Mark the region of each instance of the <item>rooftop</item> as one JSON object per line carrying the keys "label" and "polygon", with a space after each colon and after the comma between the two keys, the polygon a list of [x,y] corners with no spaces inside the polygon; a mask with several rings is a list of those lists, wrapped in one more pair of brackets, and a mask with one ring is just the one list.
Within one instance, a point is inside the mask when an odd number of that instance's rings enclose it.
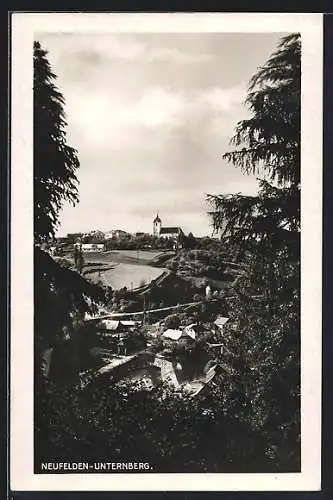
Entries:
{"label": "rooftop", "polygon": [[216,326],[221,327],[225,325],[229,319],[230,318],[220,316],[218,317],[217,318],[214,323]]}
{"label": "rooftop", "polygon": [[177,235],[180,231],[180,228],[178,227],[162,227],[160,231],[160,234],[173,234],[177,233]]}

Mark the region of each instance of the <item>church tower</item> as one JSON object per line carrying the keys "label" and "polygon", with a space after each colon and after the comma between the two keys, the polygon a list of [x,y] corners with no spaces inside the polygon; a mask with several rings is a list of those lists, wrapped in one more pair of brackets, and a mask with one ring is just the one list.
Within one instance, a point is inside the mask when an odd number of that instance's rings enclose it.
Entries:
{"label": "church tower", "polygon": [[158,212],[157,215],[154,220],[153,223],[153,234],[155,237],[159,237],[160,236],[160,232],[162,224],[162,222],[160,218],[159,217]]}

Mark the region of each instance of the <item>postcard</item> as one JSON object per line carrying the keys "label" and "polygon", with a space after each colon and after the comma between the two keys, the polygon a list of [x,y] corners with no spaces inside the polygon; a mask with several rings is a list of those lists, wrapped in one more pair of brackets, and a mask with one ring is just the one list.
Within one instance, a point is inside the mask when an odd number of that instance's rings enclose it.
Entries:
{"label": "postcard", "polygon": [[322,133],[322,14],[215,13],[20,13],[11,16],[11,187],[10,486],[13,491],[318,491],[321,487],[321,375]]}

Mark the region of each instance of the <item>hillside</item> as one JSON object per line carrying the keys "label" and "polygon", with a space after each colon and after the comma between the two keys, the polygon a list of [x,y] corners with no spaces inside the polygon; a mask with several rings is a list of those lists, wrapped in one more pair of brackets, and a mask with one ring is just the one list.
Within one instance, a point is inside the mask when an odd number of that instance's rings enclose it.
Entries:
{"label": "hillside", "polygon": [[197,249],[188,250],[183,249],[165,260],[164,259],[163,266],[183,277],[191,279],[197,286],[202,286],[205,281],[215,286],[220,289],[225,287],[229,283],[233,282],[236,278],[246,272],[246,267],[241,263],[232,260],[225,250],[219,249],[220,250]]}

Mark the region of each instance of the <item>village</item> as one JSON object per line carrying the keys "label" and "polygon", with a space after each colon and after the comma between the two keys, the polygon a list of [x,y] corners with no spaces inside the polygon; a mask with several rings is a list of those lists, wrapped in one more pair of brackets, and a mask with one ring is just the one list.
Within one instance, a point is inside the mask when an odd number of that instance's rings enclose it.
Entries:
{"label": "village", "polygon": [[[106,250],[107,236],[95,231],[89,238],[104,243],[83,243],[89,235],[68,235],[64,253],[58,251],[64,248],[64,240],[52,242],[45,248],[51,258],[63,264],[64,256],[76,272],[105,291],[105,302],[95,306],[82,317],[77,350],[81,386],[110,379],[117,384],[127,383],[148,389],[159,386],[195,397],[210,386],[219,375],[226,371],[230,375],[233,371],[229,358],[225,361],[224,331],[229,322],[225,297],[231,284],[244,272],[234,261],[220,270],[219,280],[206,278],[214,266],[200,267],[200,259],[207,259],[210,253],[200,247],[200,241],[191,236],[190,249],[182,228],[163,227],[158,213],[153,222],[153,235],[146,235],[155,245],[155,249],[150,246],[134,253],[126,249],[126,242],[133,240],[127,232],[113,232],[110,239],[118,241],[117,252]],[[114,287],[110,281],[110,269],[119,273],[123,279],[127,272],[131,280],[131,286]],[[141,277],[146,275],[146,270],[156,269],[157,273],[151,280],[140,279],[134,287],[133,266],[139,269]],[[45,356],[45,372],[52,377],[52,353],[55,349],[49,349]],[[222,248],[221,242],[206,238],[210,242]],[[160,242],[167,243],[166,248],[156,250]],[[70,336],[66,334],[63,339],[70,340]]]}
{"label": "village", "polygon": [[[62,44],[50,34],[34,41],[34,310],[34,472],[39,474],[43,463],[92,461],[148,462],[153,473],[269,473],[301,471],[301,360],[300,165],[301,41],[299,33],[265,35],[207,34],[140,34],[133,40],[125,34],[106,37],[100,47],[92,34],[87,47],[81,35]],[[122,47],[141,40],[138,64],[128,60],[110,64]],[[200,47],[215,57],[194,63]],[[117,41],[111,60],[108,47]],[[181,59],[173,60],[181,47],[184,53]],[[20,347],[28,336],[22,331]],[[151,57],[141,60],[149,48]],[[155,57],[162,48],[162,61]],[[59,76],[60,90],[54,80]]]}
{"label": "village", "polygon": [[164,226],[158,212],[153,220],[153,229],[151,233],[140,231],[131,232],[120,229],[113,229],[108,231],[94,230],[83,232],[69,233],[65,236],[55,237],[43,245],[43,248],[48,251],[53,255],[62,255],[71,250],[73,244],[81,249],[84,254],[89,253],[100,253],[114,249],[130,250],[151,249],[165,249],[176,250],[193,244],[194,237],[191,232],[187,237],[181,227],[175,226]]}
{"label": "village", "polygon": [[[116,384],[125,381],[133,383],[139,383],[138,387],[151,388],[162,385],[177,391],[185,391],[194,397],[213,381],[215,376],[225,369],[229,374],[233,370],[222,362],[223,348],[223,330],[229,318],[217,315],[215,321],[203,323],[199,322],[187,324],[186,317],[191,318],[183,313],[183,321],[179,322],[177,314],[169,315],[163,320],[153,323],[147,323],[126,319],[87,319],[95,328],[95,339],[94,346],[90,352],[102,366],[93,373],[95,378],[113,380]],[[171,324],[172,328],[167,326]]]}

